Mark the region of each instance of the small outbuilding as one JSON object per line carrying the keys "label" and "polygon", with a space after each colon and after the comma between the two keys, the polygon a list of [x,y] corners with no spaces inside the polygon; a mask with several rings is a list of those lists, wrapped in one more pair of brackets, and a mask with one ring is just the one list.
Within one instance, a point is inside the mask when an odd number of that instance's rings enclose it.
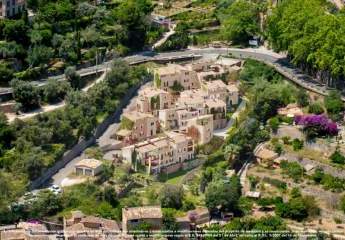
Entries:
{"label": "small outbuilding", "polygon": [[254,151],[254,155],[256,158],[257,162],[263,166],[267,167],[272,166],[275,159],[278,158],[278,154],[275,152],[269,149],[264,145],[266,144],[261,144],[257,146]]}
{"label": "small outbuilding", "polygon": [[94,159],[84,159],[80,161],[75,165],[75,171],[76,175],[95,176],[101,172],[102,166],[102,162],[98,160]]}
{"label": "small outbuilding", "polygon": [[311,175],[315,172],[316,166],[312,164],[306,164],[305,166],[304,164],[304,169],[307,175]]}
{"label": "small outbuilding", "polygon": [[261,194],[260,192],[254,191],[249,191],[245,193],[245,196],[249,198],[258,199],[260,198]]}

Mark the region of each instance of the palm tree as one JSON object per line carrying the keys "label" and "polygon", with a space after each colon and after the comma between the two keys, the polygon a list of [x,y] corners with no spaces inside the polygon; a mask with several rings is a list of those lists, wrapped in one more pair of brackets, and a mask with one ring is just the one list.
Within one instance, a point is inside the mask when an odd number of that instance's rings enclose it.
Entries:
{"label": "palm tree", "polygon": [[240,147],[238,145],[232,144],[228,144],[230,145],[226,145],[224,149],[224,154],[225,158],[229,161],[229,163],[233,162],[233,161],[238,155],[240,151]]}

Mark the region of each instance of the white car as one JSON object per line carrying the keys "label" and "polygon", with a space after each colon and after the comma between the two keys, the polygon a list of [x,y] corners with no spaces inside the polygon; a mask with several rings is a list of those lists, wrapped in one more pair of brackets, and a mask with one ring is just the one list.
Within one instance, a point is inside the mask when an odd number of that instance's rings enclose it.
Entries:
{"label": "white car", "polygon": [[52,191],[54,194],[58,194],[62,193],[62,189],[57,185],[53,185],[48,188],[48,189]]}

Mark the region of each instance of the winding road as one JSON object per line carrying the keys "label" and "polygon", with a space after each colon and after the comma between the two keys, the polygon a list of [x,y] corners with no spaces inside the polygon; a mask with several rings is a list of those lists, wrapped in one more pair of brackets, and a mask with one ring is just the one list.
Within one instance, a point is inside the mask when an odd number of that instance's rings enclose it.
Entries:
{"label": "winding road", "polygon": [[[122,58],[124,60],[132,64],[138,64],[146,62],[159,60],[168,62],[178,58],[191,56],[200,55],[206,58],[216,54],[225,55],[230,55],[237,58],[246,59],[254,59],[262,62],[276,69],[280,73],[293,82],[307,90],[311,91],[324,96],[327,95],[328,88],[324,84],[320,84],[319,82],[307,75],[302,73],[302,72],[289,63],[285,56],[281,55],[269,50],[262,48],[255,49],[251,48],[242,49],[234,48],[194,48],[178,51],[159,53],[157,53],[150,51],[142,52]],[[96,72],[105,71],[108,69],[110,60],[99,65],[86,68],[76,71],[82,76],[88,75]],[[50,78],[60,81],[65,79],[65,75],[59,75]],[[0,95],[5,93],[11,92],[10,88],[5,89],[3,87],[0,91]],[[33,82],[35,84],[40,85],[44,85],[46,80]],[[343,98],[344,102],[345,98]]]}

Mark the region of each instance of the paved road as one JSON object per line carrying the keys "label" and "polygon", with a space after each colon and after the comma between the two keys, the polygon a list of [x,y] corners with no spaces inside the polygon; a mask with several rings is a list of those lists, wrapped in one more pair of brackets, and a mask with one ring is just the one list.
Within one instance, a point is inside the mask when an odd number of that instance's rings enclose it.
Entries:
{"label": "paved road", "polygon": [[[148,51],[135,54],[121,59],[123,59],[131,64],[135,64],[143,62],[159,60],[164,60],[168,61],[177,58],[185,56],[202,55],[206,57],[213,54],[230,54],[235,57],[244,59],[249,58],[263,62],[273,67],[284,76],[294,82],[298,85],[306,89],[321,95],[327,95],[327,87],[321,84],[292,66],[283,55],[280,55],[272,51],[264,49],[255,49],[249,48],[245,49],[227,48],[204,48],[202,49],[190,49],[179,51],[160,53],[155,53]],[[85,75],[93,73],[97,71],[105,71],[109,65],[110,60],[99,65],[79,70],[77,71],[81,75]],[[65,79],[64,75],[60,75],[51,78],[61,80]],[[39,85],[44,85],[45,81],[34,82]],[[6,90],[10,92],[10,89]],[[343,98],[344,102],[345,98]]]}
{"label": "paved road", "polygon": [[235,124],[236,120],[241,112],[245,109],[247,101],[247,99],[243,98],[240,103],[236,110],[231,117],[231,118],[228,122],[226,127],[222,129],[218,129],[213,132],[213,135],[221,137],[225,139],[228,134],[228,130]]}
{"label": "paved road", "polygon": [[162,45],[168,40],[170,36],[174,35],[175,33],[176,24],[172,24],[172,26],[170,27],[168,32],[164,33],[163,37],[152,46],[152,49],[155,49]]}

